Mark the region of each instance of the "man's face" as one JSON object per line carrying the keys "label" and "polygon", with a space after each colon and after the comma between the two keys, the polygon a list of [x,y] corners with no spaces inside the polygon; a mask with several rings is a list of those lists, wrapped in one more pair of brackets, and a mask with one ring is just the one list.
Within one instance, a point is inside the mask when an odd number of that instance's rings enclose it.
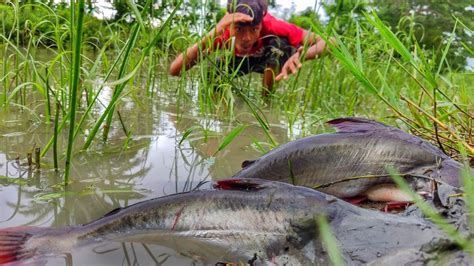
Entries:
{"label": "man's face", "polygon": [[243,25],[237,23],[230,27],[230,35],[235,37],[235,46],[240,53],[246,54],[250,52],[254,44],[258,41],[262,27],[261,23],[257,25],[253,26],[249,25]]}

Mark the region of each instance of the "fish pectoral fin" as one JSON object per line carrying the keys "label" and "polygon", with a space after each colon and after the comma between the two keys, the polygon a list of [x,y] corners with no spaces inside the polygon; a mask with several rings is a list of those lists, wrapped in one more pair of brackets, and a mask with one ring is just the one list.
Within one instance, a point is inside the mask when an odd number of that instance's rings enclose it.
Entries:
{"label": "fish pectoral fin", "polygon": [[376,202],[389,202],[393,201],[400,202],[410,202],[414,200],[411,196],[400,189],[394,184],[380,184],[372,187],[365,192],[365,194],[369,200]]}
{"label": "fish pectoral fin", "polygon": [[244,160],[241,165],[242,168],[246,168],[255,163],[257,161],[255,160]]}
{"label": "fish pectoral fin", "polygon": [[331,126],[336,128],[338,132],[348,133],[361,132],[373,131],[379,129],[385,129],[392,128],[382,123],[367,119],[354,117],[347,117],[345,118],[338,118],[325,122]]}
{"label": "fish pectoral fin", "polygon": [[266,188],[265,183],[269,182],[269,181],[257,179],[239,178],[235,178],[231,179],[227,179],[216,181],[214,185],[213,185],[215,189],[228,190],[246,190],[253,191],[262,189]]}

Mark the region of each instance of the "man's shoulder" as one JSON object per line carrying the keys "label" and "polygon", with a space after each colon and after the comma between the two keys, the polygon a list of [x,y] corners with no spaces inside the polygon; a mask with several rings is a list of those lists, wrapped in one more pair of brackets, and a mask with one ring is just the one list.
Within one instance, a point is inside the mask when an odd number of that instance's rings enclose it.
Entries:
{"label": "man's shoulder", "polygon": [[294,25],[290,23],[283,20],[277,18],[267,12],[263,19],[262,24],[262,28],[267,31],[271,32],[283,28],[294,26]]}
{"label": "man's shoulder", "polygon": [[261,35],[264,36],[275,35],[273,36],[283,37],[287,38],[291,45],[295,47],[299,46],[302,42],[304,37],[304,30],[301,28],[291,23],[275,18],[271,14],[267,13],[264,17],[262,26],[262,30]]}
{"label": "man's shoulder", "polygon": [[272,22],[276,21],[277,19],[269,13],[267,12],[263,18],[262,23],[263,27],[267,26],[271,26]]}

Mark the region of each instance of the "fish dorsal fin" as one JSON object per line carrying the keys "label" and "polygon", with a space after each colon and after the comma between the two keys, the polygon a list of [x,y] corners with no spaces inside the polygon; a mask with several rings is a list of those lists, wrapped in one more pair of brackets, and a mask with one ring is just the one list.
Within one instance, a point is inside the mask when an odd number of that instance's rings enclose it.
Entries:
{"label": "fish dorsal fin", "polygon": [[110,216],[119,212],[124,208],[121,207],[117,207],[119,208],[116,208],[112,210],[104,215],[102,216],[105,217]]}
{"label": "fish dorsal fin", "polygon": [[350,117],[346,118],[339,118],[328,121],[327,124],[331,125],[331,126],[336,128],[338,132],[348,133],[359,132],[364,132],[392,128],[382,123],[367,119],[362,118]]}
{"label": "fish dorsal fin", "polygon": [[226,179],[217,181],[214,185],[215,190],[216,189],[227,190],[240,190],[253,191],[263,189],[265,186],[263,181],[258,179],[233,178],[230,179]]}
{"label": "fish dorsal fin", "polygon": [[244,160],[241,165],[242,168],[246,168],[251,165],[255,163],[256,160]]}

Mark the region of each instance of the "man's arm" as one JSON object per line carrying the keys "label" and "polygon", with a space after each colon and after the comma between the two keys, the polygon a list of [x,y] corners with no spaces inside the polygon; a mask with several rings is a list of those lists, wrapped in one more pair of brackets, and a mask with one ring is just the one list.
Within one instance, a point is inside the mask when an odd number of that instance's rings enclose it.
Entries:
{"label": "man's arm", "polygon": [[[197,43],[192,46],[193,47],[187,48],[185,52],[178,55],[175,59],[170,65],[169,71],[170,75],[175,76],[181,75],[180,74],[180,73],[183,67],[183,65],[185,65],[184,69],[187,70],[196,64],[199,53],[199,43]],[[201,47],[205,48],[207,44],[207,36],[201,40]]]}
{"label": "man's arm", "polygon": [[[198,60],[199,54],[199,50],[201,49],[204,51],[210,51],[215,38],[223,34],[226,28],[227,28],[233,23],[241,22],[245,23],[250,22],[254,19],[246,14],[240,13],[227,13],[217,24],[215,28],[209,32],[206,36],[201,39],[201,41],[186,49],[184,53],[179,54],[175,59],[170,65],[169,71],[170,75],[176,76],[180,75],[182,69],[187,70],[196,64]],[[209,48],[209,43],[212,45]]]}
{"label": "man's arm", "polygon": [[[319,36],[314,33],[312,33],[305,31],[305,38],[308,38],[308,44],[310,44],[311,45],[306,52],[304,60],[311,60],[316,58],[323,54],[326,50],[326,44],[324,40]],[[330,41],[333,42],[333,40],[331,37]]]}
{"label": "man's arm", "polygon": [[[311,60],[321,56],[325,52],[326,48],[326,44],[324,40],[319,36],[314,33],[309,32],[305,30],[305,34],[304,38],[310,46],[307,50],[305,54],[304,60]],[[290,74],[296,73],[301,66],[300,58],[303,51],[303,47],[300,47],[297,52],[290,57],[285,63],[282,68],[280,74],[276,76],[275,80],[278,81],[283,79],[287,79]],[[333,42],[333,40],[331,37],[330,41]]]}

